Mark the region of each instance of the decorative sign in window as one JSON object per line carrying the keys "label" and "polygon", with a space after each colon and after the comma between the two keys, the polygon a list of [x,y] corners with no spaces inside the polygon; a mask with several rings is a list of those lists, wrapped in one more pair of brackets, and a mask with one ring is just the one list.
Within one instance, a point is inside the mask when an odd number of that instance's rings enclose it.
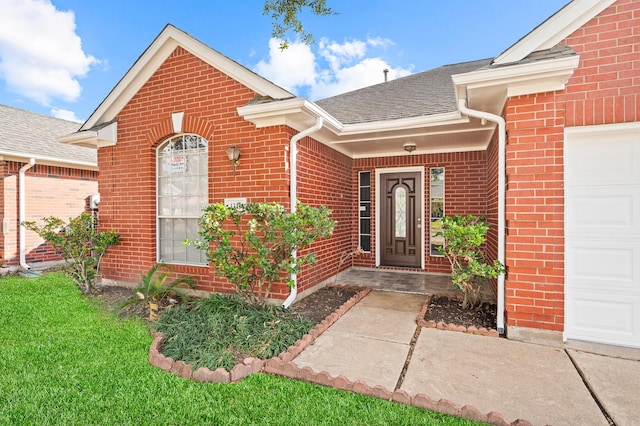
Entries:
{"label": "decorative sign in window", "polygon": [[444,193],[445,171],[444,167],[436,167],[430,169],[430,256],[442,256],[438,248],[444,248],[444,238],[440,234],[442,230],[442,222],[444,215]]}

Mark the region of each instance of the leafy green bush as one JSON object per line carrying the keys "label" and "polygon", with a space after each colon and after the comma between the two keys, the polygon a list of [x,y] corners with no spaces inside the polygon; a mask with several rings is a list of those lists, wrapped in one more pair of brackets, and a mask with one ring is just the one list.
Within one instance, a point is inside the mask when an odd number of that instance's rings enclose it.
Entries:
{"label": "leafy green bush", "polygon": [[95,229],[92,216],[86,212],[74,218],[70,218],[68,223],[54,216],[43,218],[44,224],[40,226],[34,222],[22,222],[25,228],[33,231],[50,244],[53,248],[67,263],[66,273],[80,289],[87,293],[92,292],[100,278],[99,271],[101,259],[109,248],[119,242],[119,236],[114,229],[99,232]]}
{"label": "leafy green bush", "polygon": [[158,305],[170,296],[175,296],[184,302],[186,299],[186,294],[179,286],[186,286],[189,288],[194,288],[196,284],[192,276],[182,276],[170,281],[168,281],[170,275],[172,271],[168,265],[164,264],[155,264],[147,273],[141,275],[141,284],[136,288],[133,296],[122,303],[120,307],[121,310],[126,307],[135,304],[147,304],[149,309],[149,320],[153,320],[157,319]]}
{"label": "leafy green bush", "polygon": [[481,286],[487,279],[494,278],[505,272],[504,266],[497,259],[492,263],[485,263],[485,258],[481,247],[486,241],[486,234],[489,228],[484,217],[477,217],[472,215],[464,216],[458,215],[454,216],[444,216],[442,230],[438,235],[442,235],[445,240],[445,248],[439,247],[439,251],[449,260],[452,268],[452,282],[454,286],[463,296],[462,308],[470,309],[480,304],[482,299]]}
{"label": "leafy green bush", "polygon": [[308,320],[276,306],[251,304],[237,294],[213,294],[208,298],[199,300],[192,305],[179,305],[163,313],[155,324],[156,329],[164,334],[163,354],[177,360],[182,360],[193,365],[194,369],[205,366],[212,370],[221,367],[229,371],[245,357],[254,357],[264,359],[276,356],[292,345],[312,328],[313,324]]}
{"label": "leafy green bush", "polygon": [[303,265],[315,263],[316,259],[314,253],[308,253],[294,257],[293,252],[308,246],[318,239],[330,237],[336,223],[328,218],[332,212],[325,207],[316,208],[297,203],[297,213],[286,212],[282,205],[275,203],[252,203],[244,205],[226,206],[220,202],[206,207],[200,219],[200,235],[204,241],[187,241],[187,243],[207,252],[208,259],[213,265],[216,271],[228,279],[247,300],[256,302],[268,297],[273,283],[288,276],[289,286],[294,285],[290,275],[299,273]]}

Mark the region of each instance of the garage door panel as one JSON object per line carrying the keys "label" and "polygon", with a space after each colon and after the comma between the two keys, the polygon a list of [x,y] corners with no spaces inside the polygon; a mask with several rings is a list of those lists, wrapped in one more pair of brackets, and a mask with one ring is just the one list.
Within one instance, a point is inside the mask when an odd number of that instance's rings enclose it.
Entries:
{"label": "garage door panel", "polygon": [[610,184],[627,183],[640,180],[640,147],[637,140],[638,134],[633,132],[617,134],[613,137],[600,134],[591,136],[583,135],[574,143],[565,145],[565,155],[570,161],[566,162],[567,172],[572,177],[568,184],[572,186],[601,184],[606,185]]}
{"label": "garage door panel", "polygon": [[595,299],[591,293],[577,291],[572,294],[566,307],[568,316],[565,337],[569,339],[587,340],[602,343],[623,345],[627,346],[640,347],[637,330],[640,326],[634,312],[640,312],[640,296],[631,298],[612,295],[599,295]]}
{"label": "garage door panel", "polygon": [[615,244],[607,241],[578,240],[566,245],[567,252],[565,266],[567,276],[572,278],[571,284],[577,287],[591,287],[596,291],[610,291],[636,293],[640,296],[640,283],[633,266],[640,264],[640,243],[619,243]]}
{"label": "garage door panel", "polygon": [[570,191],[570,195],[566,199],[566,214],[567,224],[566,229],[567,235],[591,235],[640,234],[640,221],[637,217],[640,213],[640,186],[634,187],[599,189],[577,189]]}
{"label": "garage door panel", "polygon": [[565,129],[564,157],[565,186],[565,338],[575,339],[640,348],[640,123],[626,123],[618,125],[589,126]]}

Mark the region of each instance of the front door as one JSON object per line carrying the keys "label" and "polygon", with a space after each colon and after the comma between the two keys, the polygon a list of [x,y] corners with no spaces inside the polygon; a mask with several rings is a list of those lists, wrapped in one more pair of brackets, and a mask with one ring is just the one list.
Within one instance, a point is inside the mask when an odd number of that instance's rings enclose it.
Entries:
{"label": "front door", "polygon": [[417,172],[396,173],[382,174],[380,179],[381,203],[380,216],[381,232],[381,264],[389,266],[414,267],[421,267],[421,239],[422,231],[421,198],[422,194],[421,173]]}

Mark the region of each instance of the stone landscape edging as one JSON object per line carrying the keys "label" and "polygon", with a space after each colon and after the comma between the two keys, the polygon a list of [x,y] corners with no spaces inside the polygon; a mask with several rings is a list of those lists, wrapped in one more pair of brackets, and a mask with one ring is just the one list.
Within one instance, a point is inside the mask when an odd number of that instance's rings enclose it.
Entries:
{"label": "stone landscape edging", "polygon": [[325,371],[317,372],[308,366],[300,368],[292,361],[285,361],[279,357],[270,359],[265,362],[263,372],[265,373],[308,382],[390,401],[477,421],[502,426],[531,426],[530,422],[520,419],[510,422],[501,413],[493,411],[483,415],[477,408],[470,405],[465,405],[461,407],[456,406],[452,401],[445,399],[433,400],[428,395],[420,393],[412,395],[401,389],[390,391],[380,384],[373,387],[361,380],[351,381],[343,375],[334,377]]}
{"label": "stone landscape edging", "polygon": [[[202,382],[215,383],[232,383],[240,381],[249,375],[263,370],[267,361],[255,358],[245,358],[242,363],[233,367],[230,372],[221,367],[213,371],[206,367],[200,367],[194,371],[191,365],[179,360],[175,360],[162,354],[161,350],[164,337],[161,332],[154,332],[148,358],[151,365],[186,379]],[[324,320],[317,324],[304,336],[277,357],[271,358],[273,360],[279,359],[286,363],[290,361],[298,355],[319,336],[323,333],[344,314],[373,290],[373,289],[356,287],[359,291]],[[352,286],[340,286],[349,289]]]}
{"label": "stone landscape edging", "polygon": [[[222,368],[212,371],[205,366],[193,371],[191,365],[179,360],[175,361],[161,353],[161,348],[163,337],[162,333],[154,332],[149,352],[149,362],[156,367],[186,379],[202,382],[217,383],[233,383],[241,380],[251,374],[260,372],[308,382],[416,407],[499,426],[532,426],[530,422],[520,419],[510,422],[501,413],[493,411],[483,414],[476,408],[470,405],[456,406],[452,401],[445,399],[433,400],[428,395],[420,393],[412,395],[401,389],[390,391],[380,384],[373,387],[361,380],[351,381],[342,375],[334,377],[325,371],[317,372],[309,367],[299,368],[293,361],[301,352],[351,308],[372,291],[372,288],[365,288],[354,295],[324,320],[314,326],[312,330],[278,356],[265,360],[246,358],[242,364],[238,364],[229,372]],[[472,327],[467,333],[481,334],[485,328],[479,330]],[[423,319],[430,300],[430,295],[421,312]],[[482,335],[494,336],[491,330]]]}
{"label": "stone landscape edging", "polygon": [[[435,321],[431,320],[428,321],[424,319],[427,313],[429,305],[433,297],[452,297],[451,294],[445,293],[438,293],[434,294],[429,294],[420,312],[416,318],[417,325],[421,327],[434,328],[436,329],[460,332],[477,335],[493,337],[501,337],[496,329],[488,329],[484,327],[479,328],[472,326],[467,327],[462,325],[458,325],[451,323],[448,324],[441,321],[436,323]],[[456,298],[460,297],[454,296]]]}

